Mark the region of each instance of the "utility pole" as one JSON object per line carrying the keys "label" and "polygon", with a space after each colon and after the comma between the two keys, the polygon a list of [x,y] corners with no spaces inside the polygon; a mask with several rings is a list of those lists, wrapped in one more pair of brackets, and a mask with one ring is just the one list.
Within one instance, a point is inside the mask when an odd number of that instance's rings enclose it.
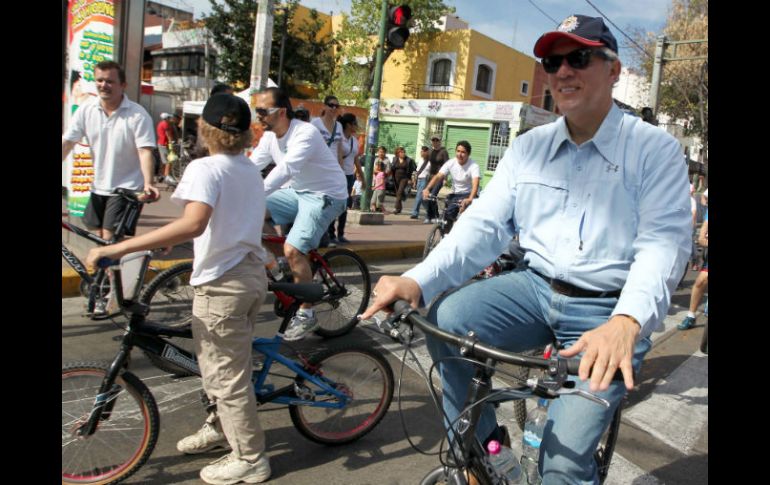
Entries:
{"label": "utility pole", "polygon": [[258,5],[256,17],[255,37],[254,44],[252,62],[252,68],[250,82],[250,92],[253,102],[253,97],[255,93],[266,88],[268,79],[272,38],[273,20],[273,6],[274,0],[258,0]]}
{"label": "utility pole", "polygon": [[654,59],[650,96],[650,105],[652,109],[652,113],[653,117],[657,116],[660,86],[662,74],[663,58],[663,54],[665,47],[666,38],[664,34],[657,38]]}
{"label": "utility pole", "polygon": [[280,88],[282,86],[284,55],[285,42],[287,33],[288,9],[284,7],[283,12],[283,21],[282,30],[279,59],[278,79],[277,83]]}
{"label": "utility pole", "polygon": [[382,0],[381,17],[380,21],[379,40],[376,57],[374,80],[370,102],[370,109],[368,118],[367,153],[365,161],[365,189],[362,195],[361,206],[361,212],[369,212],[372,193],[371,184],[372,186],[373,165],[378,143],[379,119],[379,113],[385,41],[388,17],[388,5],[387,0]]}

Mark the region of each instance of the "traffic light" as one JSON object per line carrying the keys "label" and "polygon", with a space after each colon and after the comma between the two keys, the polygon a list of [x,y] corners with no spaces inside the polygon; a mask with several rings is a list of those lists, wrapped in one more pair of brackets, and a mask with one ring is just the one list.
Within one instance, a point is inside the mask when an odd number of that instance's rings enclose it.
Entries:
{"label": "traffic light", "polygon": [[410,34],[407,24],[411,17],[411,8],[406,5],[395,6],[390,8],[388,17],[387,44],[393,49],[403,49],[404,45]]}

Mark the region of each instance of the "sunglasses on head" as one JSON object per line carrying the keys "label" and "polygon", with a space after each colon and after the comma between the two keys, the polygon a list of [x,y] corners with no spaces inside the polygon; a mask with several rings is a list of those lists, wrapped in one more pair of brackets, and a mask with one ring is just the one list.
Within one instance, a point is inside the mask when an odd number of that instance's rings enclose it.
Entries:
{"label": "sunglasses on head", "polygon": [[588,66],[593,55],[597,55],[607,60],[607,56],[601,50],[589,48],[582,48],[573,51],[565,55],[554,55],[543,57],[541,63],[546,73],[553,74],[559,70],[562,64],[565,58],[569,66],[575,69],[584,69]]}
{"label": "sunglasses on head", "polygon": [[272,114],[276,112],[281,108],[277,107],[274,107],[272,108],[257,108],[256,107],[255,112],[258,117],[265,117]]}

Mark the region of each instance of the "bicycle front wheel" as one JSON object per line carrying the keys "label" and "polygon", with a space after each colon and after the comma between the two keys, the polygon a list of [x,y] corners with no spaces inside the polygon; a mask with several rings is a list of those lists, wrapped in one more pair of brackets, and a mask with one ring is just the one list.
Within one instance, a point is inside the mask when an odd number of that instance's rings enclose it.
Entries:
{"label": "bicycle front wheel", "polygon": [[87,421],[100,386],[107,373],[108,366],[104,364],[79,362],[65,365],[62,370],[62,484],[97,484],[102,485],[118,483],[136,472],[146,462],[155,447],[159,432],[159,416],[156,403],[148,388],[133,374],[124,372],[116,378],[114,386],[115,393],[109,402],[111,409],[103,414],[94,434],[82,438],[76,434],[79,427]]}
{"label": "bicycle front wheel", "polygon": [[359,255],[347,249],[337,248],[327,252],[322,256],[329,270],[317,262],[313,262],[313,269],[314,281],[323,284],[325,288],[325,300],[313,307],[319,323],[319,328],[315,330],[316,334],[326,338],[340,336],[348,333],[358,324],[357,316],[365,310],[368,304],[371,290],[370,274],[367,265]]}
{"label": "bicycle front wheel", "polygon": [[[381,420],[389,409],[394,389],[394,380],[392,370],[388,362],[380,353],[365,347],[351,347],[329,350],[320,353],[309,360],[306,370],[345,394],[350,399],[345,407],[338,409],[297,404],[289,406],[290,415],[293,423],[300,433],[314,442],[330,445],[339,445],[355,441],[370,432]],[[299,377],[294,381],[297,387],[313,393],[316,401],[334,402],[337,398],[325,392],[318,385]]]}
{"label": "bicycle front wheel", "polygon": [[440,226],[436,225],[432,230],[428,237],[426,241],[423,254],[423,259],[425,259],[428,255],[439,243],[443,239],[444,234]]}
{"label": "bicycle front wheel", "polygon": [[[179,329],[191,326],[192,318],[192,304],[194,296],[194,289],[189,283],[192,272],[192,262],[183,262],[166,269],[153,278],[141,294],[139,302],[149,306],[149,313],[146,317],[147,321],[155,324]],[[178,377],[183,377],[193,375],[185,369],[159,357],[149,352],[143,352],[155,366]],[[167,340],[180,347],[194,354],[193,340],[186,338],[168,337]]]}

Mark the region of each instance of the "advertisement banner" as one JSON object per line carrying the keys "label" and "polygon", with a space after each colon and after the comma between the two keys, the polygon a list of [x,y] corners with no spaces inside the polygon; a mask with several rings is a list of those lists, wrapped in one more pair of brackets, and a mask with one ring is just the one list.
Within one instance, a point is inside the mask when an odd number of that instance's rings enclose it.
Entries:
{"label": "advertisement banner", "polygon": [[[94,79],[94,66],[99,62],[113,59],[115,45],[114,33],[115,6],[113,0],[70,0],[68,5],[67,68],[67,77],[63,100],[65,117],[64,122],[65,130],[77,108],[98,95]],[[68,193],[68,209],[70,215],[82,217],[89,197],[94,175],[94,165],[90,148],[85,139],[76,144],[67,160],[65,174]]]}

